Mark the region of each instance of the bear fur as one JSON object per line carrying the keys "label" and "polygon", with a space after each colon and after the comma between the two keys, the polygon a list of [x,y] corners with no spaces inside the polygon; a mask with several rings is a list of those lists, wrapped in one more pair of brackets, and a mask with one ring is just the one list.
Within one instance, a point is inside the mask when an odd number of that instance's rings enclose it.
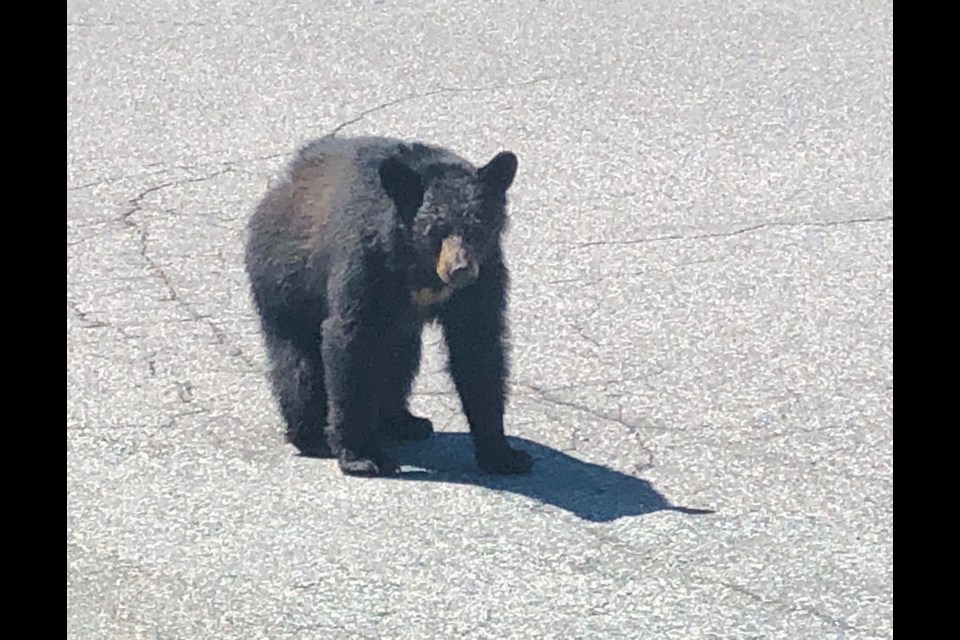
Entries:
{"label": "bear fur", "polygon": [[270,364],[270,382],[286,426],[287,439],[306,456],[336,457],[343,473],[370,476],[393,474],[397,469],[378,444],[384,438],[407,440],[430,437],[433,423],[409,413],[407,401],[419,362],[423,323],[436,320],[441,325],[449,354],[449,368],[471,431],[477,464],[488,473],[525,474],[533,464],[528,453],[509,447],[503,428],[508,362],[504,335],[508,272],[502,255],[501,236],[507,226],[506,193],[515,178],[517,157],[502,151],[480,169],[447,149],[386,138],[362,137],[334,139],[329,137],[305,144],[290,162],[281,181],[268,190],[249,220],[245,264]]}

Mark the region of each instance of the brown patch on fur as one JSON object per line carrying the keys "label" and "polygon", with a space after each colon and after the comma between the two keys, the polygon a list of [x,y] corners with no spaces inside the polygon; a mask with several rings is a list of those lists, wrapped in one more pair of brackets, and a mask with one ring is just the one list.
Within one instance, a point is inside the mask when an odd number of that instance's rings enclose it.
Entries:
{"label": "brown patch on fur", "polygon": [[411,292],[411,300],[417,307],[424,308],[441,304],[447,301],[455,291],[454,287],[446,286],[438,290],[432,289],[427,287]]}
{"label": "brown patch on fur", "polygon": [[308,237],[315,239],[321,238],[330,210],[334,205],[342,185],[349,181],[352,165],[348,158],[337,155],[329,155],[313,162],[299,171],[292,179],[292,198],[294,210],[308,225]]}

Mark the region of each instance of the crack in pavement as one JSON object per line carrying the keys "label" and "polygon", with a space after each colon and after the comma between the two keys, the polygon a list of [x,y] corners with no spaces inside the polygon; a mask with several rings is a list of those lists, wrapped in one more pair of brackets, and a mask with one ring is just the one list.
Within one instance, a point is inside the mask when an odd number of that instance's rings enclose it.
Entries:
{"label": "crack in pavement", "polygon": [[69,299],[69,296],[67,299],[67,306],[82,323],[83,328],[93,329],[100,328],[108,328],[111,326],[108,322],[101,320],[92,318],[91,313],[81,309],[77,303]]}
{"label": "crack in pavement", "polygon": [[121,220],[128,221],[131,216],[136,213],[142,211],[142,202],[147,196],[151,194],[173,186],[182,186],[188,184],[202,182],[236,171],[232,166],[225,166],[221,169],[211,174],[194,178],[187,178],[163,183],[148,188],[142,191],[137,195],[130,199],[127,203],[131,208],[121,215]]}
{"label": "crack in pavement", "polygon": [[582,339],[590,343],[598,348],[602,348],[601,343],[596,339],[586,333],[586,328],[575,325],[574,328]]}
{"label": "crack in pavement", "polygon": [[[195,172],[207,169],[200,164],[186,165],[178,164],[159,169],[130,174],[118,174],[67,187],[67,192],[75,192],[84,190],[104,184],[109,184],[124,180],[130,180],[152,176],[158,176],[174,171]],[[208,175],[192,178],[187,178],[160,185],[156,188],[151,188],[148,193],[159,188],[207,180],[231,172],[250,173],[239,169],[235,165],[245,162],[241,160],[233,160],[213,163],[220,166],[220,171]],[[274,154],[274,155],[248,160],[253,161],[278,157],[285,154]],[[157,162],[146,166],[158,166]]]}
{"label": "crack in pavement", "polygon": [[551,280],[544,281],[545,284],[552,285],[574,284],[585,286],[589,286],[604,282],[608,282],[613,279],[618,279],[657,273],[664,273],[689,267],[720,262],[718,259],[705,259],[693,261],[680,262],[660,267],[652,267],[644,269],[631,271],[608,273],[601,277],[586,279],[587,273],[577,277]]}
{"label": "crack in pavement", "polygon": [[854,626],[839,618],[834,617],[821,611],[812,605],[805,605],[788,602],[778,597],[768,598],[746,587],[727,580],[717,579],[701,576],[699,579],[717,584],[748,597],[759,604],[773,607],[790,612],[800,612],[808,614],[820,620],[845,631],[865,631]]}
{"label": "crack in pavement", "polygon": [[[553,80],[559,80],[561,76],[542,75],[521,82],[475,87],[444,87],[421,93],[414,93],[382,103],[362,111],[358,115],[338,124],[328,133],[319,137],[324,138],[334,137],[345,128],[362,120],[369,115],[402,103],[442,94],[474,93],[488,91],[499,91],[529,86]],[[108,177],[74,186],[68,186],[68,191],[75,191],[106,183],[120,180],[164,173],[176,168],[188,169],[199,165],[189,165],[185,167],[174,167],[160,171]],[[293,155],[295,151],[290,151],[246,158],[242,157],[224,161],[218,164],[236,171],[236,165],[267,160],[272,160]],[[201,163],[206,159],[224,155],[224,150],[187,158],[192,162]],[[153,163],[145,166],[157,166],[162,163]]]}
{"label": "crack in pavement", "polygon": [[[202,27],[212,26],[212,23],[199,21],[179,21],[159,20],[147,23],[143,23],[134,21],[109,21],[103,22],[85,21],[67,22],[66,27],[87,28],[96,28],[126,26],[144,27],[149,26],[179,26]],[[236,26],[235,22],[230,24]]]}
{"label": "crack in pavement", "polygon": [[[70,249],[79,246],[97,238],[101,238],[117,231],[117,228],[115,224],[116,220],[108,219],[81,225],[74,227],[75,230],[83,230],[94,229],[95,231],[78,239],[66,241],[66,245],[68,249],[68,263],[70,256]],[[68,225],[68,234],[71,231]]]}
{"label": "crack in pavement", "polygon": [[120,220],[126,227],[138,234],[140,246],[139,253],[152,273],[162,282],[169,294],[169,300],[175,302],[192,320],[208,326],[211,330],[218,344],[226,348],[231,356],[239,359],[252,371],[259,371],[254,361],[239,348],[231,345],[228,333],[207,315],[202,314],[182,297],[164,268],[155,261],[148,251],[148,230],[139,222],[133,218],[134,214],[142,211],[142,201],[148,195],[170,186],[204,181],[231,172],[233,168],[226,168],[208,176],[166,183],[146,189],[127,202],[132,207],[121,215]]}
{"label": "crack in pavement", "polygon": [[71,300],[68,294],[67,301],[67,306],[74,314],[80,322],[83,329],[94,329],[107,328],[112,329],[118,333],[123,339],[128,340],[133,337],[123,327],[101,319],[94,317],[92,312],[82,309],[77,302]]}
{"label": "crack in pavement", "polygon": [[[599,341],[586,333],[588,328],[587,326],[582,326],[579,321],[571,325],[572,327],[582,339],[593,344],[596,348],[600,349],[601,345]],[[577,313],[577,318],[584,318],[588,320],[600,310],[601,304],[602,303],[597,299],[590,310]]]}
{"label": "crack in pavement", "polygon": [[[573,409],[604,421],[617,423],[626,428],[628,432],[639,437],[641,430],[651,430],[665,432],[672,430],[665,427],[657,427],[646,425],[642,426],[629,422],[623,418],[623,408],[619,407],[617,415],[607,412],[603,412],[583,404],[563,399],[550,395],[550,390],[541,388],[535,385],[523,382],[518,382],[514,384],[532,391],[534,395],[524,394],[522,396],[535,402]],[[641,442],[641,446],[649,453],[652,453]]]}
{"label": "crack in pavement", "polygon": [[170,417],[166,422],[161,425],[161,429],[169,429],[173,428],[178,420],[191,416],[209,413],[209,409],[202,407],[197,407],[197,408],[187,411],[178,412]]}
{"label": "crack in pavement", "polygon": [[774,227],[793,227],[797,226],[830,227],[854,224],[886,222],[893,220],[893,215],[874,218],[858,218],[834,221],[780,221],[766,222],[729,231],[691,235],[675,234],[654,237],[625,240],[594,241],[575,243],[559,243],[573,249],[597,246],[612,246],[631,245],[674,240],[694,240],[730,237]]}
{"label": "crack in pavement", "polygon": [[[648,379],[649,375],[630,378],[621,378],[610,380],[586,382],[545,388],[545,387],[533,385],[529,383],[519,382],[512,382],[512,386],[523,386],[527,388],[535,388],[540,392],[552,392],[595,387],[599,386],[604,387],[614,384],[622,384],[642,381]],[[661,369],[653,373],[656,375],[667,369]]]}
{"label": "crack in pavement", "polygon": [[188,411],[183,411],[177,412],[171,415],[164,421],[158,424],[126,423],[121,423],[101,425],[81,424],[67,425],[67,431],[103,432],[116,431],[139,431],[153,432],[170,429],[181,419],[201,414],[210,413],[210,409],[203,407],[197,407]]}
{"label": "crack in pavement", "polygon": [[83,190],[103,184],[107,184],[126,179],[131,179],[164,174],[169,172],[173,169],[166,168],[158,170],[138,173],[136,174],[117,175],[109,176],[77,185],[67,187],[67,192],[73,192]]}
{"label": "crack in pavement", "polygon": [[490,85],[479,87],[444,87],[421,93],[414,93],[388,101],[362,111],[356,116],[339,124],[330,132],[324,138],[332,138],[345,128],[362,120],[367,116],[402,103],[446,93],[454,94],[465,93],[472,93],[488,91],[496,91],[533,85],[552,80],[559,79],[559,76],[539,76],[532,79],[520,82],[500,85]]}

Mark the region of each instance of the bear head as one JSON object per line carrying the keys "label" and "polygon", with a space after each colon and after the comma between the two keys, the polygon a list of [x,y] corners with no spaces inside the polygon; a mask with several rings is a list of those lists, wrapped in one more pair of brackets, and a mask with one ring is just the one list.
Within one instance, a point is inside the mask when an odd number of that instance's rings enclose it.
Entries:
{"label": "bear head", "polygon": [[517,156],[505,150],[478,170],[463,164],[442,163],[428,164],[418,171],[394,156],[384,160],[379,169],[381,184],[394,203],[415,263],[411,268],[419,285],[448,292],[470,285],[476,280],[486,260],[498,250],[500,237],[506,225],[506,192],[512,184],[518,167]]}

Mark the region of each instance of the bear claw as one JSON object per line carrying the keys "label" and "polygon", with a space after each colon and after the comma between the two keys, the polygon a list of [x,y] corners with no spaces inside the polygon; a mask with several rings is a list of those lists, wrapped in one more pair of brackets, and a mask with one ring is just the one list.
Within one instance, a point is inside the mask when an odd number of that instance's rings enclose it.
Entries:
{"label": "bear claw", "polygon": [[339,467],[344,474],[353,476],[368,477],[379,477],[393,475],[398,471],[398,467],[392,462],[382,458],[375,460],[371,458],[357,457],[348,458],[342,455],[339,457]]}

